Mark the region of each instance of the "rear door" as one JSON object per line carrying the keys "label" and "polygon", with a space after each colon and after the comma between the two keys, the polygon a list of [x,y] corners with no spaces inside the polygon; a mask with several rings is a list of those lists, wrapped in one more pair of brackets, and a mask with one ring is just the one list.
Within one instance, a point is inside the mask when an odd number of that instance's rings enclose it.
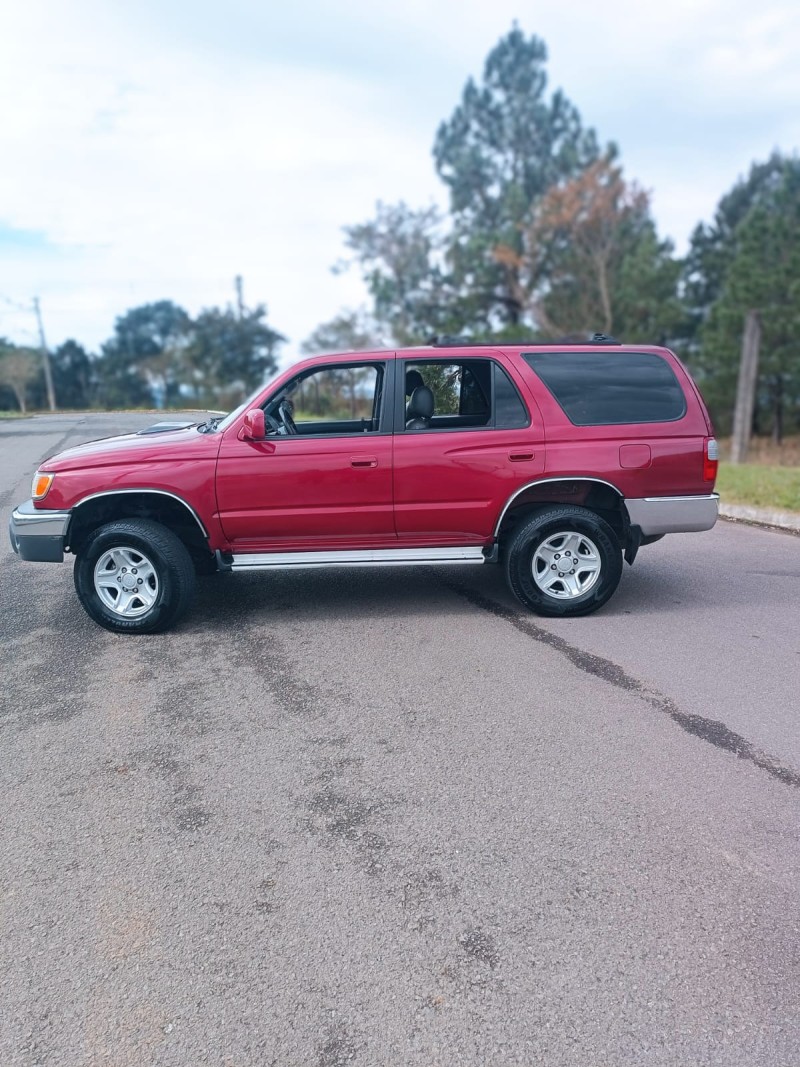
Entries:
{"label": "rear door", "polygon": [[[524,402],[510,362],[494,351],[477,355],[454,352],[438,357],[397,359],[396,380],[394,480],[395,520],[398,537],[406,543],[453,544],[482,544],[491,539],[502,506],[515,489],[542,473],[545,464],[543,427],[539,412]],[[434,395],[434,412],[427,427],[406,428],[406,403],[421,380]]]}

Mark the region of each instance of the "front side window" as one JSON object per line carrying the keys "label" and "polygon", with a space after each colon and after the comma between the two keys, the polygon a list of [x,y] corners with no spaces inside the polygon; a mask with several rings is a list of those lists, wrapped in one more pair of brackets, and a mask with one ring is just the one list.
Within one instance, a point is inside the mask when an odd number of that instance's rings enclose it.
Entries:
{"label": "front side window", "polygon": [[593,426],[677,421],[686,414],[686,403],[683,391],[672,369],[664,358],[654,353],[593,351],[589,352],[539,352],[525,354],[523,358],[544,383],[571,422],[577,426]]}
{"label": "front side window", "polygon": [[337,364],[317,368],[298,376],[266,404],[265,411],[268,434],[289,435],[342,435],[374,433],[379,431],[383,394],[384,364],[370,364],[347,365]]}

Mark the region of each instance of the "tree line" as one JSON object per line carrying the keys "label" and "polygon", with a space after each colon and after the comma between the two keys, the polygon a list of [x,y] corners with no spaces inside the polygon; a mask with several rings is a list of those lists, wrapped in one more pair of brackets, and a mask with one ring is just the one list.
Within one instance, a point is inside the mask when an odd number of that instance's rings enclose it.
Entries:
{"label": "tree line", "polygon": [[[72,339],[48,353],[57,406],[65,409],[195,406],[200,408],[235,405],[277,366],[277,349],[285,338],[267,323],[265,307],[207,308],[194,318],[172,301],[164,300],[133,308],[116,320],[113,336],[93,355]],[[45,407],[45,391],[42,352],[0,341],[0,407]]]}
{"label": "tree line", "polygon": [[[359,270],[367,289],[369,307],[345,311],[318,327],[301,347],[305,352],[427,343],[433,335],[459,335],[482,341],[579,339],[599,330],[628,342],[670,345],[687,363],[706,398],[720,433],[730,431],[744,322],[757,315],[761,349],[753,429],[776,437],[800,428],[800,363],[795,342],[800,311],[800,159],[780,152],[753,166],[720,200],[712,220],[695,226],[687,255],[678,258],[672,242],[660,236],[652,216],[650,194],[625,174],[618,145],[602,142],[564,92],[548,90],[546,45],[515,26],[488,54],[481,79],[469,79],[451,115],[440,123],[433,144],[433,164],[448,193],[448,209],[379,203],[372,218],[344,227],[345,256],[333,270]],[[117,320],[113,337],[92,356],[71,340],[52,353],[54,386],[60,407],[234,404],[275,368],[278,347],[284,338],[267,323],[265,309],[207,309],[194,319],[170,301],[133,309]],[[41,357],[7,344],[0,351],[0,407],[35,403],[42,398]]]}
{"label": "tree line", "polygon": [[755,163],[721,198],[711,221],[695,226],[687,255],[678,258],[672,242],[660,236],[651,213],[650,193],[625,175],[618,145],[602,142],[562,91],[548,93],[545,43],[514,28],[488,53],[481,80],[468,80],[457,106],[436,132],[432,155],[436,171],[448,192],[448,210],[380,203],[372,219],[344,228],[348,255],[336,269],[359,269],[370,296],[370,307],[360,315],[349,311],[318,331],[327,339],[374,333],[376,337],[404,344],[422,343],[433,334],[467,335],[477,340],[580,339],[598,330],[630,343],[667,344],[684,359],[702,389],[720,433],[730,432],[744,325],[749,313],[759,317],[760,357],[753,430],[780,439],[786,430],[800,430],[800,356],[797,342],[800,311],[800,159],[775,151],[767,161]]}

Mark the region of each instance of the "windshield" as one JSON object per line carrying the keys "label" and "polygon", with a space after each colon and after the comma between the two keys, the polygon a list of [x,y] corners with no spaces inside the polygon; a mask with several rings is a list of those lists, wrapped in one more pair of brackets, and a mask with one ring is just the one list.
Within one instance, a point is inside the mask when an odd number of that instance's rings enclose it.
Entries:
{"label": "windshield", "polygon": [[266,382],[257,387],[239,406],[223,418],[220,422],[216,424],[216,429],[220,431],[224,431],[246,410],[251,406],[262,392],[276,380],[284,370],[279,370]]}

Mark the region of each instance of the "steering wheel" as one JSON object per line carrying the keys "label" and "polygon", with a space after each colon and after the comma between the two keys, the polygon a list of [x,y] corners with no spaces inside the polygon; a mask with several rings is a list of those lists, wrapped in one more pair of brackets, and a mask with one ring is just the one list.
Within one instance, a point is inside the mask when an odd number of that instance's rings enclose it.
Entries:
{"label": "steering wheel", "polygon": [[291,407],[288,401],[284,399],[278,406],[278,413],[285,429],[286,433],[290,435],[298,435],[297,427],[292,418]]}

